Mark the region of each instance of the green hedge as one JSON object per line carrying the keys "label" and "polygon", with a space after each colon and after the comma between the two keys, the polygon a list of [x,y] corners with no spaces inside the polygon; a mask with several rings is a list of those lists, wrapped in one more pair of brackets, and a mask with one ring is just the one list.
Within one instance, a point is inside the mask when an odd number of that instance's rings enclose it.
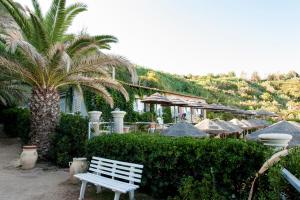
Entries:
{"label": "green hedge", "polygon": [[300,147],[290,150],[290,154],[283,158],[274,166],[270,168],[264,176],[260,178],[256,194],[255,199],[265,199],[280,200],[280,194],[283,193],[285,194],[287,199],[296,200],[300,200],[299,192],[284,179],[281,173],[281,169],[285,168],[288,170],[300,180]]}
{"label": "green hedge", "polygon": [[18,108],[7,108],[9,109],[5,109],[0,112],[0,122],[4,124],[4,131],[8,137],[20,137],[23,144],[28,144],[29,140],[30,126],[30,112],[28,109]]}
{"label": "green hedge", "polygon": [[[144,170],[141,186],[142,190],[151,195],[162,198],[166,198],[177,194],[184,178],[191,177],[200,182],[205,179],[208,183],[215,186],[217,195],[223,196],[229,199],[233,195],[239,199],[248,194],[251,178],[260,167],[264,161],[267,153],[269,152],[267,148],[256,143],[230,139],[225,140],[215,139],[174,138],[153,135],[139,134],[133,134],[119,135],[100,136],[88,141],[86,152],[88,157],[97,156],[124,161],[143,164]],[[199,199],[203,199],[207,194],[199,193]],[[206,177],[214,177],[209,179]]]}
{"label": "green hedge", "polygon": [[52,146],[50,150],[50,156],[51,160],[59,166],[64,167],[68,167],[68,162],[72,161],[73,157],[80,157],[84,156],[85,148],[85,144],[87,140],[88,126],[88,119],[83,117],[78,114],[73,115],[69,114],[61,114],[59,126],[57,127],[56,132],[52,139]]}

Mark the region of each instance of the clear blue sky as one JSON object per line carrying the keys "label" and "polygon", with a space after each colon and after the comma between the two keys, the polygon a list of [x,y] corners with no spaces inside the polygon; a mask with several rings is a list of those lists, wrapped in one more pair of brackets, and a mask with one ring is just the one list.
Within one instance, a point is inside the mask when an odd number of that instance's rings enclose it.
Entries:
{"label": "clear blue sky", "polygon": [[[77,32],[84,28],[91,34],[112,34],[118,37],[120,42],[113,46],[112,52],[125,56],[134,63],[156,69],[173,73],[186,74],[224,73],[230,71],[235,71],[238,75],[242,70],[249,74],[257,70],[261,75],[273,72],[286,72],[290,70],[300,71],[300,0],[80,0],[88,5],[89,11],[78,17],[70,31]],[[40,0],[44,9],[49,6],[50,0]],[[24,5],[30,4],[30,0],[17,0]]]}

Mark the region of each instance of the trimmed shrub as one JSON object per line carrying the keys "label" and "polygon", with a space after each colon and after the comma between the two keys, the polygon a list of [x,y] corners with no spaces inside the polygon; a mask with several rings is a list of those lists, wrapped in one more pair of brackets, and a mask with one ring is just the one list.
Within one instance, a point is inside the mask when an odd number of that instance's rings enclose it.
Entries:
{"label": "trimmed shrub", "polygon": [[56,134],[52,137],[52,146],[50,150],[50,156],[51,160],[59,166],[63,167],[67,167],[69,162],[72,161],[73,157],[79,157],[84,156],[85,148],[85,144],[87,140],[88,126],[88,119],[83,117],[78,114],[73,115],[69,114],[61,114],[60,123],[56,130]]}
{"label": "trimmed shrub", "polygon": [[258,189],[256,194],[255,199],[270,199],[279,200],[281,199],[280,195],[283,194],[285,195],[286,199],[300,200],[300,196],[296,189],[285,180],[281,173],[281,169],[285,168],[288,170],[300,180],[300,149],[299,147],[290,151],[289,155],[281,159],[277,164],[270,168],[268,172],[259,179]]}
{"label": "trimmed shrub", "polygon": [[[119,135],[115,134],[111,135],[97,137],[88,141],[86,151],[88,157],[97,156],[129,162],[144,164],[144,169],[141,187],[143,191],[151,195],[165,199],[169,196],[176,196],[180,187],[189,188],[182,185],[183,178],[192,177],[196,183],[203,186],[201,192],[194,191],[194,186],[190,188],[199,195],[198,199],[202,199],[209,195],[210,190],[205,188],[203,184],[213,185],[216,188],[215,195],[230,198],[234,196],[239,199],[248,194],[252,176],[253,177],[264,161],[269,151],[267,147],[253,142],[247,142],[239,140],[229,139],[224,140],[216,139],[175,138],[161,136],[141,134],[131,134]],[[187,191],[187,189],[182,189],[182,191]]]}
{"label": "trimmed shrub", "polygon": [[0,121],[4,124],[4,131],[8,137],[19,137],[21,138],[22,144],[28,144],[29,140],[30,126],[30,112],[28,109],[20,108],[9,108],[1,111],[0,115],[1,117]]}

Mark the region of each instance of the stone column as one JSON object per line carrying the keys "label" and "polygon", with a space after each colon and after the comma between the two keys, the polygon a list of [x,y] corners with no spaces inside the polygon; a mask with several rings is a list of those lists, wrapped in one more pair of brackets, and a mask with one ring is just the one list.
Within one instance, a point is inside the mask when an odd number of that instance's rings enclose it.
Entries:
{"label": "stone column", "polygon": [[111,113],[113,117],[113,121],[114,123],[113,128],[113,132],[118,133],[122,133],[124,132],[123,127],[124,129],[124,117],[126,113],[126,112],[118,110],[120,109],[115,109],[115,110],[111,112]]}

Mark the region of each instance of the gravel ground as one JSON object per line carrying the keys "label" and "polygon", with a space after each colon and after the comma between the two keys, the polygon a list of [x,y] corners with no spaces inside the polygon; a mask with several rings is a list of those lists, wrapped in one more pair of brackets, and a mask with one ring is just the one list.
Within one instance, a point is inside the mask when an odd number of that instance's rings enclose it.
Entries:
{"label": "gravel ground", "polygon": [[[68,180],[68,169],[59,169],[46,163],[39,163],[33,170],[23,170],[17,167],[21,150],[21,146],[18,139],[9,139],[0,137],[0,200],[73,200],[78,199],[80,186],[71,184]],[[112,200],[114,195],[111,191],[105,191],[99,195],[95,194],[94,186],[89,186],[87,190],[85,200],[92,200],[96,199],[101,200]],[[142,194],[136,194],[136,200],[153,200],[152,198]],[[128,199],[128,195],[121,195],[121,199]]]}
{"label": "gravel ground", "polygon": [[73,185],[68,182],[68,171],[63,169],[58,169],[45,163],[39,163],[36,168],[29,170],[22,170],[16,167],[19,161],[18,160],[21,150],[20,142],[16,139],[9,139],[1,138],[0,141],[0,199],[11,200],[70,200],[77,199],[79,194],[79,185]]}

